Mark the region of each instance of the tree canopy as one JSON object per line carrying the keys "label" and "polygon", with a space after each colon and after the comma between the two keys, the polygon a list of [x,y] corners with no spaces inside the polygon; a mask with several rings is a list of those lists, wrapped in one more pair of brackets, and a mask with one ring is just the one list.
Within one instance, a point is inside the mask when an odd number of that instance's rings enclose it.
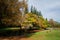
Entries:
{"label": "tree canopy", "polygon": [[[28,27],[26,28],[33,26],[31,27],[36,27],[34,26],[38,27],[39,26],[41,28],[47,28],[49,24],[48,25],[48,20],[46,18],[45,20],[41,12],[42,11],[37,11],[37,9],[36,8],[32,6],[31,8],[31,12],[28,11],[28,7],[27,0],[20,1],[18,0],[0,0],[0,20],[1,18],[0,23],[1,28],[2,26],[13,27],[23,27],[21,28],[26,27]],[[23,15],[23,16],[22,17],[22,15]]]}

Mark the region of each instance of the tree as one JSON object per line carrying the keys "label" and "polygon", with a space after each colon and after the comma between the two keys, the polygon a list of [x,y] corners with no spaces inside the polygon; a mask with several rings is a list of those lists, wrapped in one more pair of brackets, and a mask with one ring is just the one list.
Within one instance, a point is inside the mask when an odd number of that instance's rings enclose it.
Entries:
{"label": "tree", "polygon": [[[38,16],[36,14],[29,13],[25,14],[25,19],[24,19],[24,22],[22,24],[23,25],[23,28],[25,26],[25,28],[29,28],[29,27],[37,27],[38,24],[37,23],[38,22]],[[34,26],[36,24],[36,26]],[[34,25],[33,24],[34,24]]]}
{"label": "tree", "polygon": [[39,26],[41,27],[39,28],[44,28],[44,29],[48,27],[49,23],[48,25],[48,20],[43,18],[42,13],[41,15],[41,11],[37,11],[37,9],[35,7],[31,6],[31,13],[37,15],[36,18],[37,20],[34,22]]}
{"label": "tree", "polygon": [[3,26],[3,25],[10,26],[12,25],[15,26],[21,25],[21,21],[22,17],[21,19],[22,15],[21,17],[22,13],[20,9],[20,8],[24,7],[23,8],[27,9],[27,5],[25,1],[24,0],[21,2],[17,2],[20,0],[0,0],[0,17],[1,21],[0,19],[0,25]]}
{"label": "tree", "polygon": [[37,11],[37,9],[35,7],[31,6],[31,13],[35,14],[39,16],[42,16],[41,11]]}
{"label": "tree", "polygon": [[52,27],[55,27],[56,26],[56,22],[52,19],[51,20],[50,18],[49,23]]}
{"label": "tree", "polygon": [[49,23],[51,26],[51,27],[55,28],[56,26],[56,28],[60,27],[60,23],[52,19],[51,20],[50,18]]}

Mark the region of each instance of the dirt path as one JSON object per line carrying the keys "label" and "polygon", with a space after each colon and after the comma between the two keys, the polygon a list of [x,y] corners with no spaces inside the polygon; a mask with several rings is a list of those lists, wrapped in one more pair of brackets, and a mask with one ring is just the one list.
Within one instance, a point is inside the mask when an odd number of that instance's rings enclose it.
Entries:
{"label": "dirt path", "polygon": [[25,37],[22,38],[18,36],[14,37],[6,37],[8,38],[1,37],[0,40],[33,40],[30,38],[23,38]]}

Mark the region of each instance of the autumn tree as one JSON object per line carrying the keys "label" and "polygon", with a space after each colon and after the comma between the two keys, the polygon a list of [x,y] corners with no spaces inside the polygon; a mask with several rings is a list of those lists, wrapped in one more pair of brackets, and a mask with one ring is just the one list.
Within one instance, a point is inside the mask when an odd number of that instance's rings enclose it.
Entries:
{"label": "autumn tree", "polygon": [[4,25],[8,26],[12,25],[17,26],[21,24],[21,20],[20,22],[22,13],[20,10],[20,8],[23,8],[21,7],[25,8],[25,11],[27,9],[27,5],[25,1],[24,0],[20,2],[19,0],[0,0],[0,26]]}
{"label": "autumn tree", "polygon": [[[33,27],[31,28],[36,27],[37,29],[38,25],[38,16],[36,14],[28,13],[26,14],[25,15],[25,19],[23,23],[23,26],[25,23],[26,27],[28,27],[29,29],[29,27]],[[27,24],[27,25],[26,26],[26,24]],[[30,26],[28,26],[28,25],[29,25]]]}
{"label": "autumn tree", "polygon": [[49,25],[48,20],[46,18],[45,20],[41,13],[41,11],[37,11],[37,9],[35,7],[31,6],[31,13],[37,15],[36,18],[37,19],[36,24],[38,24],[38,26],[41,26],[39,27],[44,29],[48,27]]}
{"label": "autumn tree", "polygon": [[51,27],[55,28],[56,26],[56,28],[60,27],[60,23],[52,19],[51,19],[48,21],[51,26]]}
{"label": "autumn tree", "polygon": [[51,20],[50,18],[49,23],[52,27],[55,27],[55,21],[52,19]]}

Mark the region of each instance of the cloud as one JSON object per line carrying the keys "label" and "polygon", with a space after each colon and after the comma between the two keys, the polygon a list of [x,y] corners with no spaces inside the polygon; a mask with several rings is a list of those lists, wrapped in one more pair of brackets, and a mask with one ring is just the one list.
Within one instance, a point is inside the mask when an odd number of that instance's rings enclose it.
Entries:
{"label": "cloud", "polygon": [[40,9],[42,13],[44,17],[44,18],[48,18],[48,19],[52,18],[57,21],[60,20],[59,16],[60,18],[60,0],[29,0],[28,5],[29,3],[29,9],[31,5],[35,6],[38,10],[39,11]]}

